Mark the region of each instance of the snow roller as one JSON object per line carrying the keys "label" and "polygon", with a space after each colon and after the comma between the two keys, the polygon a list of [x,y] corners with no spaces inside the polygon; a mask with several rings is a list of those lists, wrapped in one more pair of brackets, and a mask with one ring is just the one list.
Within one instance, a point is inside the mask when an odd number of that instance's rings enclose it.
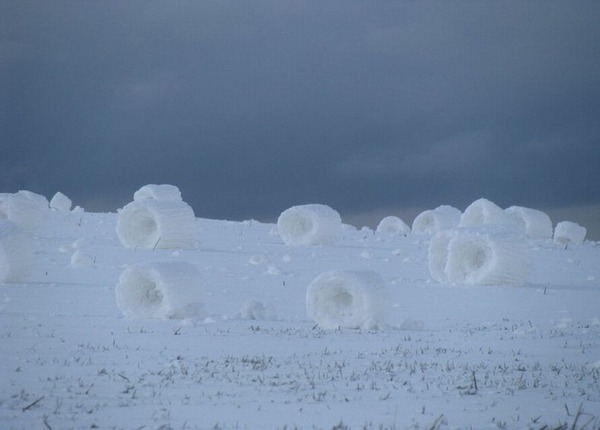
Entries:
{"label": "snow roller", "polygon": [[429,234],[432,235],[442,231],[452,229],[458,227],[462,215],[459,209],[448,205],[441,205],[434,209],[421,212],[414,220],[412,226],[413,233]]}
{"label": "snow roller", "polygon": [[200,274],[196,267],[190,263],[180,262],[158,262],[130,265],[121,274],[116,289],[116,301],[118,307],[126,317],[131,318],[181,319],[200,315],[202,311],[202,298]]}
{"label": "snow roller", "polygon": [[182,201],[172,200],[143,199],[131,202],[121,209],[118,216],[116,231],[119,239],[124,247],[131,248],[151,249],[158,248],[193,248],[197,246],[197,229],[195,215],[192,208],[186,203]]}
{"label": "snow roller", "polygon": [[498,285],[520,285],[525,283],[530,272],[531,266],[531,256],[521,235],[516,234],[513,229],[497,226],[475,228],[463,228],[441,232],[437,234],[431,239],[428,255],[429,270],[432,278],[441,283],[459,284]]}
{"label": "snow roller", "polygon": [[330,271],[320,275],[311,282],[306,291],[306,308],[308,316],[323,329],[349,328],[354,329],[373,329],[378,327],[383,321],[386,315],[389,302],[389,294],[384,281],[378,273],[373,271]]}
{"label": "snow roller", "polygon": [[277,226],[279,234],[285,244],[291,246],[302,246],[331,245],[341,236],[342,230],[342,221],[339,213],[327,205],[319,204],[308,204],[291,207],[280,214],[277,222]]}

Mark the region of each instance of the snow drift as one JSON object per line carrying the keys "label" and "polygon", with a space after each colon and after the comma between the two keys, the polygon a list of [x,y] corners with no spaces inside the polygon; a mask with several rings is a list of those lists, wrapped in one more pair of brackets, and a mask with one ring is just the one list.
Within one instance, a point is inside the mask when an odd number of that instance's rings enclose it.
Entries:
{"label": "snow drift", "polygon": [[341,217],[338,212],[326,205],[320,204],[309,204],[291,207],[280,214],[277,223],[278,232],[283,241],[287,245],[296,246],[332,245],[341,234],[343,229]]}
{"label": "snow drift", "polygon": [[178,201],[182,201],[180,190],[176,186],[168,184],[148,184],[143,186],[138,190],[134,194],[134,201],[140,201],[148,199],[161,200]]}
{"label": "snow drift", "polygon": [[554,242],[560,244],[564,245],[573,244],[582,244],[585,239],[587,232],[586,228],[576,223],[569,221],[562,221],[557,224],[555,229],[554,236]]}
{"label": "snow drift", "polygon": [[196,219],[192,208],[183,201],[167,200],[144,199],[139,201],[133,201],[120,210],[116,229],[119,239],[126,248],[143,248],[147,249],[160,248],[192,248],[197,245],[196,234]]}
{"label": "snow drift", "polygon": [[431,239],[428,257],[429,268],[432,278],[441,283],[454,283],[492,285],[520,285],[526,282],[531,268],[531,257],[524,243],[523,239],[512,230],[504,228],[480,228],[458,229],[438,233]]}
{"label": "snow drift", "polygon": [[536,239],[548,239],[552,237],[553,231],[553,226],[550,217],[544,212],[535,209],[517,206],[512,206],[504,210],[521,224],[527,236]]}
{"label": "snow drift", "polygon": [[396,216],[387,216],[381,220],[376,229],[377,234],[392,236],[405,236],[409,234],[411,230],[409,226],[400,218]]}
{"label": "snow drift", "polygon": [[28,191],[20,191],[13,194],[0,194],[0,219],[8,219],[26,230],[31,231],[35,230],[45,221],[48,216],[49,210],[49,205],[48,201],[44,196]]}
{"label": "snow drift", "polygon": [[412,226],[412,231],[415,233],[434,234],[446,230],[458,227],[461,219],[461,214],[460,210],[454,207],[446,205],[442,205],[432,210],[427,210],[419,214],[414,220]]}
{"label": "snow drift", "polygon": [[486,199],[482,198],[475,201],[468,206],[462,214],[459,226],[464,227],[488,225],[499,225],[508,226],[523,231],[524,227],[521,222],[498,206],[494,203]]}
{"label": "snow drift", "polygon": [[20,229],[17,225],[10,221],[0,219],[0,283],[8,283],[17,282],[23,280],[28,274],[33,262],[34,255],[32,242],[29,236]]}
{"label": "snow drift", "polygon": [[388,291],[382,278],[376,271],[330,271],[322,274],[315,278],[307,288],[306,297],[306,308],[308,316],[324,329],[348,328],[359,329],[369,329],[376,328],[384,319],[388,303]]}
{"label": "snow drift", "polygon": [[153,263],[130,265],[122,273],[116,288],[116,301],[118,307],[127,318],[154,318],[163,319],[172,318],[176,319],[199,316],[202,308],[202,299],[200,275],[196,267],[190,263],[178,262],[159,262]]}

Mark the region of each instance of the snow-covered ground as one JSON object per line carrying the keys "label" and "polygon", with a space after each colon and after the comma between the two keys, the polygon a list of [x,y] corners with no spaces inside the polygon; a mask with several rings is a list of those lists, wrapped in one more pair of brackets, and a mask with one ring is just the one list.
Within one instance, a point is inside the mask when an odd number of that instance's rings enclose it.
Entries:
{"label": "snow-covered ground", "polygon": [[[534,266],[524,286],[445,285],[432,280],[428,266],[429,234],[389,235],[346,226],[335,244],[316,246],[285,246],[273,224],[197,219],[196,249],[125,248],[116,235],[117,214],[55,211],[35,232],[35,260],[32,272],[20,283],[0,283],[0,429],[126,428],[131,429],[296,429],[443,429],[462,428],[485,429],[600,428],[600,244],[588,241],[580,245],[559,245],[549,240],[528,240],[526,246]],[[203,301],[203,315],[184,319],[127,319],[116,304],[115,288],[126,265],[171,261],[191,263],[198,269]],[[384,323],[374,330],[322,329],[306,315],[306,287],[324,271],[364,269],[380,273],[389,291],[389,311]]]}

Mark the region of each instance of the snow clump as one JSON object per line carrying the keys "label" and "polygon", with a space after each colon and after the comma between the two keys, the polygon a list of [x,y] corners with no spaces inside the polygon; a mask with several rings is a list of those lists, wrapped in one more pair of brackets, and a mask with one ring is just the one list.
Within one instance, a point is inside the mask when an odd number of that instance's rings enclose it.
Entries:
{"label": "snow clump", "polygon": [[411,230],[409,226],[400,218],[396,216],[387,216],[381,220],[376,229],[376,232],[381,235],[396,236],[407,236]]}
{"label": "snow clump", "polygon": [[138,190],[134,194],[134,201],[140,201],[148,199],[161,200],[178,201],[182,201],[181,193],[177,186],[167,184],[148,184],[143,186]]}
{"label": "snow clump", "polygon": [[432,278],[441,283],[454,283],[486,285],[521,285],[525,283],[530,272],[531,266],[531,256],[528,252],[521,237],[511,229],[501,228],[464,228],[437,233],[431,240],[428,255],[429,270]]}
{"label": "snow clump", "polygon": [[126,248],[142,248],[146,249],[163,248],[193,248],[197,246],[196,233],[196,219],[192,208],[184,201],[146,199],[132,202],[121,209],[118,216],[116,229],[119,240]]}
{"label": "snow clump", "polygon": [[116,288],[116,301],[118,307],[127,318],[150,318],[165,319],[169,318],[180,319],[200,316],[202,305],[202,298],[200,274],[196,267],[190,263],[180,262],[158,262],[156,263],[135,264],[127,267],[122,273]]}
{"label": "snow clump", "polygon": [[462,214],[459,209],[448,205],[442,205],[432,210],[427,210],[419,214],[414,220],[412,226],[412,231],[415,233],[421,233],[433,235],[441,231],[452,229],[458,227]]}
{"label": "snow clump", "polygon": [[555,228],[554,235],[554,242],[558,244],[564,245],[573,244],[577,245],[582,244],[585,239],[587,232],[586,228],[574,222],[568,221],[562,221],[557,224]]}
{"label": "snow clump", "polygon": [[32,231],[37,229],[47,218],[49,211],[49,205],[48,201],[44,196],[28,191],[22,191],[12,194],[4,193],[0,194],[0,219],[8,219],[28,231]]}
{"label": "snow clump", "polygon": [[67,196],[60,192],[57,192],[50,201],[49,205],[51,209],[65,214],[70,212],[72,206],[72,202]]}
{"label": "snow clump", "polygon": [[343,230],[341,217],[338,212],[326,205],[320,204],[308,204],[291,207],[280,214],[277,222],[277,226],[279,234],[284,243],[289,246],[302,246],[331,245],[340,237]]}
{"label": "snow clump", "polygon": [[505,212],[514,217],[523,227],[527,236],[536,239],[548,239],[552,237],[553,229],[552,221],[546,213],[539,210],[517,206],[512,206],[504,210]]}
{"label": "snow clump", "polygon": [[23,280],[28,274],[32,265],[34,256],[33,245],[30,237],[11,221],[0,219],[0,283],[8,283],[17,282]]}
{"label": "snow clump", "polygon": [[321,274],[312,281],[306,290],[306,308],[308,316],[323,329],[349,328],[356,329],[374,329],[383,321],[387,312],[389,293],[383,279],[376,271],[329,271]]}

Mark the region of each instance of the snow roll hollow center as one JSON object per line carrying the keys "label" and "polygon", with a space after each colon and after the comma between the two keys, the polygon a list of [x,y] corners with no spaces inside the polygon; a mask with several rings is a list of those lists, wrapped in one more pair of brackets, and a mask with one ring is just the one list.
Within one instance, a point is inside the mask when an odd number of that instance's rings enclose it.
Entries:
{"label": "snow roll hollow center", "polygon": [[332,316],[339,318],[343,318],[353,314],[354,297],[340,285],[336,286],[333,286],[329,291],[325,293],[323,299]]}
{"label": "snow roll hollow center", "polygon": [[307,289],[306,302],[308,316],[324,329],[349,328],[371,329],[381,322],[386,313],[387,299],[387,290],[381,277],[378,273],[370,271],[333,271],[324,273],[314,279]]}
{"label": "snow roll hollow center", "polygon": [[130,228],[122,233],[127,237],[128,242],[135,243],[145,247],[154,245],[158,239],[157,237],[158,225],[153,215],[149,211],[144,208],[139,208],[130,214]]}
{"label": "snow roll hollow center", "polygon": [[455,282],[475,281],[493,265],[495,260],[495,256],[493,251],[489,245],[483,238],[466,238],[459,237],[450,244],[450,257],[448,261],[448,274],[450,279]]}
{"label": "snow roll hollow center", "polygon": [[292,216],[282,220],[282,225],[291,235],[296,236],[301,236],[305,235],[309,233],[314,229],[314,225],[311,219],[307,216],[303,214],[299,214],[295,216]]}

